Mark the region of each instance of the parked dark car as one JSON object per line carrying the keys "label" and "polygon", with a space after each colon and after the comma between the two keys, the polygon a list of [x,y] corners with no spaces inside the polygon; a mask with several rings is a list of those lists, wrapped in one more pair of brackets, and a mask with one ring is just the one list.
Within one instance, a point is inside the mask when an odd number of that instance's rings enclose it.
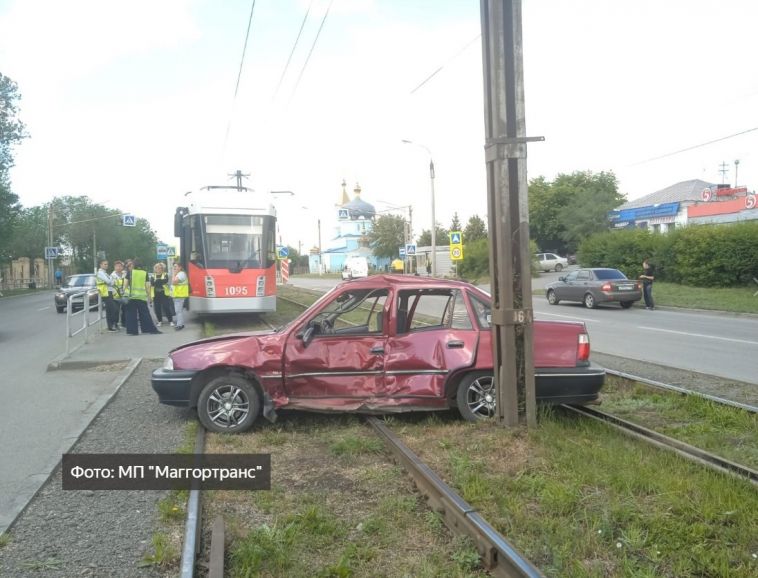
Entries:
{"label": "parked dark car", "polygon": [[553,282],[546,285],[546,296],[549,303],[556,306],[560,301],[573,301],[583,303],[586,307],[591,309],[602,303],[618,302],[622,308],[630,308],[634,303],[642,298],[641,286],[637,281],[628,279],[620,270],[608,268],[586,268],[573,271]]}
{"label": "parked dark car", "polygon": [[[471,421],[495,416],[496,387],[493,379],[490,296],[475,286],[463,282],[412,276],[378,275],[342,283],[330,291],[294,320],[279,330],[216,337],[187,344],[172,351],[162,367],[152,373],[152,385],[162,404],[197,407],[199,419],[207,429],[220,432],[237,432],[247,430],[260,414],[273,421],[279,408],[337,412],[385,413],[424,410],[444,410],[455,406],[464,418]],[[597,400],[606,371],[589,363],[590,341],[583,322],[538,321],[534,322],[534,356],[537,401],[549,403],[587,403]]]}
{"label": "parked dark car", "polygon": [[[68,277],[63,285],[59,288],[54,297],[56,309],[58,313],[66,312],[68,296],[72,294],[96,289],[96,282],[94,274],[76,274]],[[80,309],[84,306],[82,297],[76,297],[72,303],[72,310]],[[89,296],[89,302],[91,307],[97,306],[98,300],[98,295],[94,290]]]}

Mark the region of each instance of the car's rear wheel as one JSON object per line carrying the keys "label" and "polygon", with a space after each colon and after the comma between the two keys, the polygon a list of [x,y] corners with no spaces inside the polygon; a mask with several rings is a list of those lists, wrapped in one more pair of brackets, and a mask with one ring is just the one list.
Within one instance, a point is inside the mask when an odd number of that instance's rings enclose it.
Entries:
{"label": "car's rear wheel", "polygon": [[627,309],[632,307],[634,302],[632,301],[621,301],[620,304],[621,307],[625,309]]}
{"label": "car's rear wheel", "polygon": [[258,394],[253,385],[243,377],[235,375],[224,375],[211,380],[202,390],[198,399],[197,409],[199,418],[204,427],[208,430],[221,433],[239,433],[250,428],[260,412],[260,402]]}
{"label": "car's rear wheel", "polygon": [[555,269],[556,272],[561,272],[563,268],[562,264],[558,263],[560,264],[556,264]]}
{"label": "car's rear wheel", "polygon": [[492,418],[496,415],[496,389],[493,374],[479,372],[466,375],[459,384],[456,397],[457,406],[462,417],[467,421],[475,421]]}
{"label": "car's rear wheel", "polygon": [[596,306],[596,301],[594,297],[591,293],[586,293],[584,297],[583,302],[586,308],[590,309],[594,309]]}
{"label": "car's rear wheel", "polygon": [[557,297],[554,291],[552,289],[548,291],[547,296],[548,303],[552,305],[558,305],[560,301]]}

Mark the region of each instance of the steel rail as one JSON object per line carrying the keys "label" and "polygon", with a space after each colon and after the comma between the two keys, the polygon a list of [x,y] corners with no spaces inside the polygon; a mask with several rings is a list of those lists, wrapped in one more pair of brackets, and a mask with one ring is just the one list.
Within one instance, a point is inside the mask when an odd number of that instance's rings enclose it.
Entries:
{"label": "steel rail", "polygon": [[748,480],[754,484],[758,485],[758,472],[748,467],[731,461],[696,447],[620,418],[604,412],[584,406],[566,405],[565,403],[562,407],[581,415],[607,424],[630,436],[646,441],[660,448],[672,451],[682,457],[700,464],[714,470]]}
{"label": "steel rail", "polygon": [[606,368],[606,373],[612,375],[646,384],[654,387],[684,394],[697,396],[720,404],[727,405],[755,413],[758,412],[758,407],[723,398],[673,385],[664,383],[619,371]]}
{"label": "steel rail", "polygon": [[367,421],[383,439],[401,465],[409,472],[420,492],[425,495],[431,508],[441,514],[446,525],[456,534],[465,534],[472,539],[481,556],[484,567],[494,575],[509,578],[522,577],[545,578],[543,574],[512,545],[480,516],[473,507],[466,502],[456,493],[433,471],[377,418],[367,417]]}
{"label": "steel rail", "polygon": [[[201,521],[202,510],[201,509],[201,490],[195,487],[190,490],[188,502],[181,562],[180,573],[181,578],[193,578],[196,564],[196,558],[199,551],[200,543]],[[203,453],[205,444],[205,430],[202,426],[198,426],[195,438],[195,444],[194,452],[197,457]]]}

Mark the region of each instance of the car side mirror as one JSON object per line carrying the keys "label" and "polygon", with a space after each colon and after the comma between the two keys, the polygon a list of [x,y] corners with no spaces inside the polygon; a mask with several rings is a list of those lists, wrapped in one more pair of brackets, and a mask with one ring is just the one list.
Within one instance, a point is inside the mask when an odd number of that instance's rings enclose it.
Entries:
{"label": "car side mirror", "polygon": [[309,325],[303,332],[297,335],[302,339],[304,345],[307,346],[312,339],[315,332],[315,326]]}
{"label": "car side mirror", "polygon": [[566,276],[561,276],[560,278],[559,276],[559,281],[564,282],[566,281]]}

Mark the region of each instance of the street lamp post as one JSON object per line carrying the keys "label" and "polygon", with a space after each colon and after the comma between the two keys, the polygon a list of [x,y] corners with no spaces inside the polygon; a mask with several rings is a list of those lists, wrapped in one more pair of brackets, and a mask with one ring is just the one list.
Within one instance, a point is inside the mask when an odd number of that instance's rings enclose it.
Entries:
{"label": "street lamp post", "polygon": [[431,215],[432,219],[431,232],[431,272],[432,276],[436,276],[436,226],[435,203],[435,191],[434,187],[435,175],[433,156],[429,148],[422,144],[406,139],[402,139],[402,142],[406,144],[416,145],[426,150],[430,158],[429,171],[430,169],[431,197]]}

